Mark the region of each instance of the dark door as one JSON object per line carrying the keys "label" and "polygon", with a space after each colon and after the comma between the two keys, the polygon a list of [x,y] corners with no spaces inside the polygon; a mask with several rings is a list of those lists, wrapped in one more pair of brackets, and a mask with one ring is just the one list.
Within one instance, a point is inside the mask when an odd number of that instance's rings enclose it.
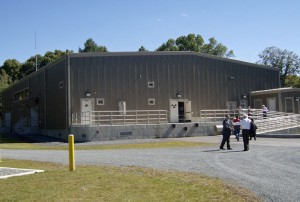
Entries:
{"label": "dark door", "polygon": [[184,102],[178,102],[178,110],[179,122],[185,122],[185,113],[184,106]]}

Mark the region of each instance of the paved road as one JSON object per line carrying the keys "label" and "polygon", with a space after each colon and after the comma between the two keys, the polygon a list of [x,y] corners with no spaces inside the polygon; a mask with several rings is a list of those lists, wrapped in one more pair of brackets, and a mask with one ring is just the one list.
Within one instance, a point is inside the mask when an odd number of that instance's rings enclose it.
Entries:
{"label": "paved road", "polygon": [[[235,150],[225,151],[218,150],[218,146],[214,147],[173,148],[169,149],[145,149],[139,150],[135,149],[119,150],[91,151],[76,151],[76,164],[108,165],[127,166],[137,166],[184,171],[205,173],[210,176],[214,176],[249,189],[265,199],[265,201],[300,201],[300,139],[258,138],[258,141],[250,141],[250,151],[244,152],[242,142],[236,142],[232,137],[232,148]],[[28,159],[32,160],[58,162],[68,164],[68,155],[67,151],[40,151],[28,150],[24,151],[16,150],[2,150],[1,153],[2,158]],[[221,136],[213,136],[209,137],[199,137],[174,139],[178,141],[184,140],[189,141],[213,142],[218,144],[221,140]]]}

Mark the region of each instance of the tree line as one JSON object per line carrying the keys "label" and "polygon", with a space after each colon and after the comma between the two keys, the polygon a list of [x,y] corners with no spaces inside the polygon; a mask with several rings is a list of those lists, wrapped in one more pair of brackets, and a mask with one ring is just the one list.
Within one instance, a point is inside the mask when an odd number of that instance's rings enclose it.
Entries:
{"label": "tree line", "polygon": [[[50,63],[54,62],[63,56],[68,53],[72,53],[75,51],[69,50],[62,51],[60,50],[56,50],[52,52],[50,50],[43,55],[38,55],[31,57],[23,63],[21,63],[15,59],[7,59],[0,68],[0,92],[13,83],[25,77],[35,71],[36,71],[36,64],[38,69],[43,67]],[[298,76],[300,67],[300,60],[297,54],[293,53],[292,51],[282,50],[276,47],[268,47],[259,54],[259,60],[257,64],[278,68],[280,69],[281,83],[281,87],[288,86],[300,87],[300,77]],[[234,54],[233,50],[229,50],[226,46],[218,42],[214,37],[210,38],[206,44],[201,35],[189,34],[186,36],[181,36],[175,39],[169,39],[154,51],[191,51],[203,53],[225,58],[233,58]],[[84,44],[84,47],[78,49],[78,53],[91,52],[108,52],[108,49],[104,46],[99,45],[92,39],[88,38]],[[148,51],[143,45],[137,51]]]}

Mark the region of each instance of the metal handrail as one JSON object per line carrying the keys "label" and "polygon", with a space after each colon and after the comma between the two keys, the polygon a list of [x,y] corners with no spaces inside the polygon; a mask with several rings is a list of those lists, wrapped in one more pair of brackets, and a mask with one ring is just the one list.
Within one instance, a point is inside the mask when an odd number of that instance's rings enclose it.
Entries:
{"label": "metal handrail", "polygon": [[[251,118],[253,118],[257,126],[257,133],[261,133],[270,132],[278,130],[281,130],[289,128],[299,127],[300,125],[300,115],[298,114],[289,113],[273,111],[268,111],[266,115],[262,113],[262,109],[252,109],[251,112]],[[240,115],[243,113],[249,114],[247,109],[239,110],[238,109],[234,110],[222,109],[218,109],[220,110],[201,110],[200,112],[201,122],[213,122],[217,124],[215,125],[221,125],[222,120],[224,119],[226,114],[228,114],[232,117],[239,114]]]}
{"label": "metal handrail", "polygon": [[300,115],[298,114],[285,114],[285,117],[284,115],[282,116],[271,117],[266,119],[262,119],[258,120],[255,122],[258,128],[257,131],[257,133],[262,133],[269,132],[286,129],[290,128],[299,127],[300,125]]}
{"label": "metal handrail", "polygon": [[92,111],[88,112],[76,113],[72,114],[72,126],[85,125],[125,125],[132,124],[130,125],[145,124],[156,124],[167,123],[168,115],[166,110],[128,110],[124,111]]}
{"label": "metal handrail", "polygon": [[20,119],[18,122],[14,124],[13,128],[14,132],[19,131],[17,130],[21,130],[28,124],[27,121],[28,121],[27,117]]}

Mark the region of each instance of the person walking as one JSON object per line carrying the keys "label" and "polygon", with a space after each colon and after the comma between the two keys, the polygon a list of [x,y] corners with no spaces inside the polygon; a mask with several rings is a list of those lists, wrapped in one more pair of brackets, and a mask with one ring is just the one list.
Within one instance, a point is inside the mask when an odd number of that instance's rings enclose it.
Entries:
{"label": "person walking", "polygon": [[262,109],[263,119],[266,119],[268,110],[266,106],[264,105],[262,105]]}
{"label": "person walking", "polygon": [[237,141],[239,141],[240,131],[240,125],[234,125],[240,122],[239,115],[236,115],[235,119],[233,120],[234,126],[234,134],[236,137]]}
{"label": "person walking", "polygon": [[249,119],[247,114],[245,114],[244,113],[243,118],[240,122],[240,123],[242,130],[243,140],[244,146],[244,150],[242,151],[248,151],[249,149],[249,136],[251,124],[251,120]]}
{"label": "person walking", "polygon": [[256,142],[256,131],[257,127],[255,123],[254,124],[254,119],[252,118],[250,118],[251,122],[250,131],[250,140],[252,140],[252,136]]}
{"label": "person walking", "polygon": [[223,137],[220,147],[221,150],[225,150],[224,147],[225,143],[227,143],[227,150],[232,150],[232,148],[230,146],[230,137],[233,123],[232,125],[232,123],[230,119],[230,116],[228,115],[226,115],[225,119],[223,121],[223,128],[222,133]]}
{"label": "person walking", "polygon": [[252,117],[252,110],[250,106],[248,106],[248,117]]}

